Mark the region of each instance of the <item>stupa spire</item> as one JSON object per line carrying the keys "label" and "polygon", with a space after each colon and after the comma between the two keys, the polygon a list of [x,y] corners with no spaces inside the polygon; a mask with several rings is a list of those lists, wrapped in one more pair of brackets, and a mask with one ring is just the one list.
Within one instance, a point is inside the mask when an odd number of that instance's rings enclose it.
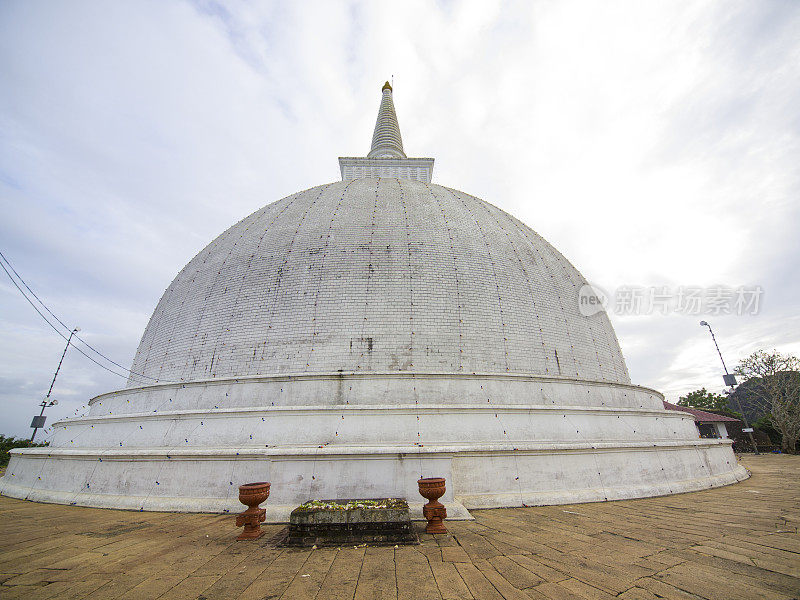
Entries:
{"label": "stupa spire", "polygon": [[405,154],[392,96],[392,87],[388,81],[382,87],[382,97],[372,140],[371,150],[366,157],[339,157],[339,164],[343,181],[371,177],[382,177],[414,180],[430,184],[434,163],[434,158],[409,158]]}
{"label": "stupa spire", "polygon": [[406,158],[403,148],[402,139],[392,97],[392,87],[387,80],[382,89],[382,97],[373,135],[371,149],[366,158]]}

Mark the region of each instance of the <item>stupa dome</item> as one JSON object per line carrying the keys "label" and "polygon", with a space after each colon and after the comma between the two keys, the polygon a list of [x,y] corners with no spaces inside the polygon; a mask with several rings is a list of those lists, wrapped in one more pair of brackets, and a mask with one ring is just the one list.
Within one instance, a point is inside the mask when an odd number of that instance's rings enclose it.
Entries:
{"label": "stupa dome", "polygon": [[287,373],[382,372],[510,373],[630,383],[616,336],[604,311],[591,319],[578,312],[578,291],[586,280],[558,251],[525,225],[491,204],[457,190],[407,179],[368,177],[318,186],[267,205],[227,230],[190,261],[167,289],[148,324],[131,370],[162,381],[190,381]]}
{"label": "stupa dome", "polygon": [[310,499],[406,497],[419,517],[422,504],[416,485],[418,477],[446,477],[448,518],[471,518],[467,509],[619,499],[688,491],[736,482],[748,476],[733,454],[730,440],[699,439],[692,415],[664,409],[660,392],[631,384],[614,330],[603,310],[588,316],[579,311],[579,293],[586,281],[560,253],[527,226],[491,204],[457,190],[431,183],[434,159],[406,156],[394,107],[391,86],[386,83],[368,156],[339,158],[342,181],[315,187],[268,204],[224,232],[185,266],[160,299],[136,352],[127,387],[91,399],[88,414],[56,423],[50,447],[14,450],[0,489],[3,494],[43,501],[144,510],[237,511],[236,485],[252,481],[272,482],[267,519],[283,521],[294,507]]}

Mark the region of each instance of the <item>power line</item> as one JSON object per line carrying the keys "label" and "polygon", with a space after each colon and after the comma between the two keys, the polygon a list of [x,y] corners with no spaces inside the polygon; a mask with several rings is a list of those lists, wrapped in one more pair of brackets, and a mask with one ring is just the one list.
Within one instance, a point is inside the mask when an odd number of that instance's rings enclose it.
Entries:
{"label": "power line", "polygon": [[[57,317],[35,293],[15,269],[0,250],[0,256],[3,260],[13,272],[19,280],[31,294],[50,315],[68,331],[72,329]],[[158,381],[158,379],[134,372],[106,356],[76,334],[74,337],[104,359],[129,373],[154,381]]]}
{"label": "power line", "polygon": [[[12,277],[4,265],[0,261],[0,265],[9,277],[15,286],[34,309],[57,334],[66,340],[68,338],[59,329],[54,326],[27,296]],[[76,350],[88,358],[97,365],[118,376],[125,378],[127,378],[127,376],[118,373],[96,361],[96,360],[86,354],[78,347],[74,346]]]}
{"label": "power line", "polygon": [[[39,309],[22,289],[3,263],[4,262],[0,262],[0,267],[2,267],[6,274],[17,289],[48,325],[66,341],[67,338]],[[0,257],[8,266],[11,270],[30,293],[49,314],[61,325],[67,330],[71,332],[71,328],[67,325],[53,313],[35,293],[14,268],[0,250]],[[73,336],[102,358],[122,369],[131,375],[158,382],[158,379],[135,372],[128,369],[109,358],[89,344],[77,335]],[[120,374],[97,361],[92,357],[87,354],[79,347],[73,344],[74,348],[83,355],[97,365],[111,373],[120,377],[127,379],[128,375]]]}

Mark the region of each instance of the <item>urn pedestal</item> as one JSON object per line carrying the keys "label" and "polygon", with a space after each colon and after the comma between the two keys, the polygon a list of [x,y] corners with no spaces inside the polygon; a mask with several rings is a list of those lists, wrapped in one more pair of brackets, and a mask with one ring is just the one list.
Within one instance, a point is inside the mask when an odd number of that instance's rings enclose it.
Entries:
{"label": "urn pedestal", "polygon": [[265,532],[261,530],[260,523],[265,522],[266,510],[257,506],[268,499],[270,490],[270,482],[257,482],[255,483],[250,483],[239,486],[239,498],[240,502],[248,507],[244,512],[236,516],[236,527],[244,526],[244,530],[237,538],[237,540],[248,540],[260,538]]}
{"label": "urn pedestal", "polygon": [[443,520],[447,515],[446,509],[438,500],[446,491],[445,478],[422,478],[418,480],[419,493],[428,500],[423,509],[423,515],[428,521],[426,528],[426,532],[431,534],[446,533],[447,531],[443,524]]}

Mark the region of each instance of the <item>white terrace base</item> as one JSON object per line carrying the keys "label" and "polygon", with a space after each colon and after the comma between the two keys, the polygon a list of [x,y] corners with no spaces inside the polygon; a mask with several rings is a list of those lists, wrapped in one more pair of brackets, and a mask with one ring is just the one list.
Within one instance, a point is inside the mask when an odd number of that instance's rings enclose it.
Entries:
{"label": "white terrace base", "polygon": [[[244,508],[238,501],[238,483],[267,480],[272,483],[271,497],[265,504],[268,522],[286,522],[292,509],[311,498],[376,497],[399,496],[409,498],[412,518],[422,519],[416,479],[422,474],[445,476],[448,490],[443,499],[450,519],[471,519],[466,509],[557,504],[624,499],[686,492],[735,483],[748,477],[747,471],[736,463],[730,444],[698,439],[690,443],[663,442],[656,444],[548,444],[513,447],[371,448],[320,448],[290,452],[286,449],[208,449],[167,453],[165,449],[94,452],[38,448],[15,453],[0,486],[1,494],[37,501],[134,510],[204,512],[240,512]],[[125,493],[109,494],[106,490],[119,490]]]}
{"label": "white terrace base", "polygon": [[375,373],[265,377],[129,389],[95,398],[87,416],[58,422],[50,447],[15,450],[0,486],[1,494],[38,501],[137,510],[212,512],[239,512],[238,484],[270,480],[272,494],[265,505],[269,521],[287,521],[290,510],[311,499],[405,497],[415,517],[421,517],[421,503],[416,481],[421,477],[446,477],[445,502],[451,519],[470,518],[467,509],[613,500],[684,492],[733,483],[747,477],[747,471],[738,465],[729,440],[699,440],[693,416],[663,409],[659,393],[638,386],[516,375],[408,375]]}

